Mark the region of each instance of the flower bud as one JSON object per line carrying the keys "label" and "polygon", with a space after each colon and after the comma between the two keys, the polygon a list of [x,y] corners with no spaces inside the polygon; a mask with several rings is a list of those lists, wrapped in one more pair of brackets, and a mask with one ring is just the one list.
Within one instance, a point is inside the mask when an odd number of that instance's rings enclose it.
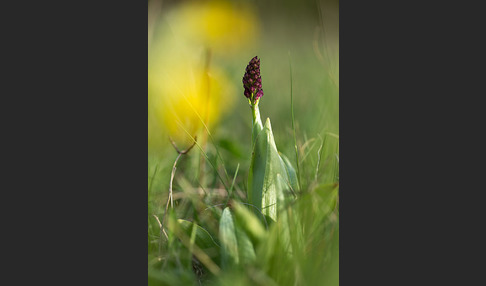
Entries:
{"label": "flower bud", "polygon": [[262,81],[260,73],[260,59],[256,56],[251,59],[245,70],[245,73],[242,81],[244,88],[244,95],[249,99],[251,104],[254,106],[263,95],[262,85]]}

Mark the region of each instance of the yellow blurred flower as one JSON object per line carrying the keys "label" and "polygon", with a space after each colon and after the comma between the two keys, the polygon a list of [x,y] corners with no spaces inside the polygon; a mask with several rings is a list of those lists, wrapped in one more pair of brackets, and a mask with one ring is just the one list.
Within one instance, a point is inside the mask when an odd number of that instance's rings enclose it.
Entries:
{"label": "yellow blurred flower", "polygon": [[172,138],[184,148],[192,143],[191,136],[195,136],[200,130],[204,130],[204,123],[210,129],[231,106],[236,89],[221,71],[214,67],[207,73],[202,64],[185,60],[179,61],[167,58],[148,74],[150,96],[149,101],[158,121]]}
{"label": "yellow blurred flower", "polygon": [[258,36],[259,21],[255,15],[256,11],[251,11],[250,6],[243,3],[238,3],[227,1],[217,0],[219,1],[200,1],[190,2],[173,11],[168,18],[174,33],[192,44],[198,44],[210,49],[214,52],[220,54],[231,54],[252,44]]}

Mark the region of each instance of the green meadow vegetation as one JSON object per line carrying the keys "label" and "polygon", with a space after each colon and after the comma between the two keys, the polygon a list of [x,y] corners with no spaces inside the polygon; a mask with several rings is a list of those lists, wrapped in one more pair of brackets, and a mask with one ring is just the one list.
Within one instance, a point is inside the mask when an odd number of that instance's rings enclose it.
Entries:
{"label": "green meadow vegetation", "polygon": [[[284,1],[277,3],[270,1],[167,1],[149,1],[148,104],[148,285],[339,285],[339,86],[338,1]],[[261,86],[255,85],[257,74],[261,77]],[[255,97],[260,88],[262,97]]]}

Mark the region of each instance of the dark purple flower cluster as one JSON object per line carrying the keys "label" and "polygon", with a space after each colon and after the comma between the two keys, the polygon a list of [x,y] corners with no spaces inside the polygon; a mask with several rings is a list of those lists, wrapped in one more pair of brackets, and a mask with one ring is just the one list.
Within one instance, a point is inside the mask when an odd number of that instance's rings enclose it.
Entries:
{"label": "dark purple flower cluster", "polygon": [[260,72],[260,60],[256,55],[249,63],[246,68],[245,74],[243,78],[244,94],[254,105],[257,100],[263,96],[262,83]]}

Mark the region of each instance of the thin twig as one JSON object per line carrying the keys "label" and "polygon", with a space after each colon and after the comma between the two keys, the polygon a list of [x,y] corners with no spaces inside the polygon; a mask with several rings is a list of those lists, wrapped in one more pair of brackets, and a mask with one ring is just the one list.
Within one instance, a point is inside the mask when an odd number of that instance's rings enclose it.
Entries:
{"label": "thin twig", "polygon": [[186,154],[193,148],[197,141],[197,136],[194,136],[194,141],[192,145],[188,148],[186,150],[180,151],[170,136],[169,140],[176,151],[177,151],[178,155],[175,161],[172,169],[171,176],[169,184],[169,194],[164,213],[162,221],[162,223],[159,222],[161,229],[161,231],[159,243],[159,254],[160,252],[161,247],[162,239],[161,241],[162,236],[162,232],[168,239],[168,237],[163,227],[165,223],[166,215],[168,211],[169,201],[170,203],[172,208],[174,208],[173,203],[173,193],[172,189],[173,181],[175,175],[176,167],[178,161],[182,155]]}
{"label": "thin twig", "polygon": [[326,138],[325,136],[323,140],[319,133],[318,136],[321,140],[321,144],[320,147],[317,152],[317,162],[316,166],[315,177],[314,179],[317,183],[317,178],[319,169],[320,161],[321,163],[322,149],[323,148]]}
{"label": "thin twig", "polygon": [[174,163],[171,174],[171,177],[169,185],[169,195],[166,207],[166,211],[167,213],[167,208],[170,200],[171,208],[175,207],[173,206],[172,189],[173,179],[175,175],[176,167],[176,165],[178,161],[182,155],[183,154],[179,153]]}
{"label": "thin twig", "polygon": [[[162,231],[166,237],[168,241],[168,236],[164,229],[163,228],[162,224],[157,216],[155,214],[153,215],[157,221],[159,225],[159,227]],[[159,245],[160,247],[160,242]]]}
{"label": "thin twig", "polygon": [[173,180],[175,175],[176,167],[178,161],[182,155],[186,154],[193,148],[197,141],[197,136],[194,136],[194,141],[192,145],[188,148],[186,150],[180,151],[177,147],[174,141],[169,137],[170,142],[178,153],[178,155],[174,163],[173,168],[171,174],[171,178],[169,184],[169,195],[165,210],[163,222],[165,222],[165,216],[167,212],[169,203],[170,202],[172,209],[173,207],[173,201],[172,192],[173,194],[172,188]]}
{"label": "thin twig", "polygon": [[179,154],[186,154],[193,148],[197,141],[197,136],[194,136],[194,141],[193,143],[188,149],[181,151],[178,149],[175,143],[172,139],[170,136],[169,139],[171,143],[176,150]]}
{"label": "thin twig", "polygon": [[157,221],[159,225],[160,228],[162,228],[162,225],[159,219],[156,215],[153,215]]}

